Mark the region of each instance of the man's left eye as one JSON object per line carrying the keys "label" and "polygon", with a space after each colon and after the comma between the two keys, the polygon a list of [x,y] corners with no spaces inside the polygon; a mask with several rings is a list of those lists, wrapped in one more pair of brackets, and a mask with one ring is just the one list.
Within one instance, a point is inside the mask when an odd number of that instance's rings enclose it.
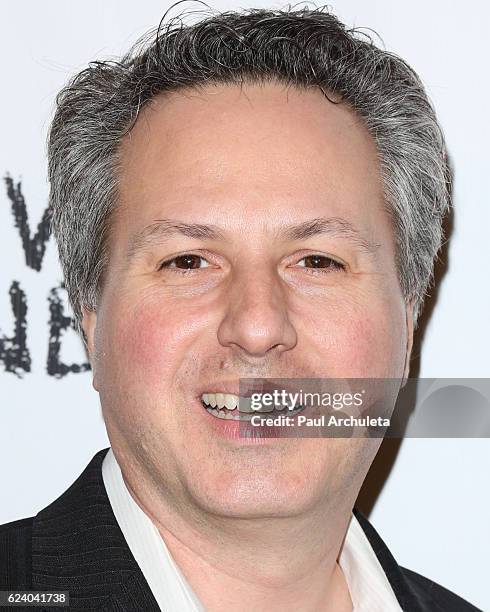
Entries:
{"label": "man's left eye", "polygon": [[299,266],[311,269],[330,270],[330,271],[337,270],[345,270],[345,265],[327,256],[315,254],[303,257],[298,264]]}
{"label": "man's left eye", "polygon": [[168,268],[178,269],[183,271],[187,270],[198,269],[206,267],[209,267],[209,263],[201,256],[194,254],[185,254],[173,258],[164,262],[160,264],[159,269]]}

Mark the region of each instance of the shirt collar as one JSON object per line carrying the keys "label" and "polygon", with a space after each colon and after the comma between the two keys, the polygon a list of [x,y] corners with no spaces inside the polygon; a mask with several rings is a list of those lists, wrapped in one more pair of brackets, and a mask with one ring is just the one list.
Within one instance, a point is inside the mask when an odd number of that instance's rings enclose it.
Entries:
{"label": "shirt collar", "polygon": [[[102,475],[107,494],[116,519],[129,547],[145,578],[161,610],[178,610],[182,612],[205,612],[202,605],[170,554],[161,535],[151,520],[135,501],[127,489],[119,466],[111,447],[102,463]],[[352,513],[338,560],[345,577],[353,605],[354,612],[402,612],[401,608],[390,584],[365,534],[356,517]]]}

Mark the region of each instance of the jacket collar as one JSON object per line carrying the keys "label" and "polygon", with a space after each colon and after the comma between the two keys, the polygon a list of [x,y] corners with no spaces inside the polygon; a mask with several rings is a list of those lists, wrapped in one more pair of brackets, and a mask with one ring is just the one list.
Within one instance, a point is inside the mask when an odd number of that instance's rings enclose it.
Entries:
{"label": "jacket collar", "polygon": [[[105,488],[102,476],[102,462],[108,450],[104,449],[96,454],[76,481],[57,499],[35,516],[33,523],[32,548],[32,589],[37,590],[55,589],[68,591],[70,596],[70,609],[87,609],[103,611],[133,611],[159,612],[159,607],[141,571],[128,546],[112,510]],[[411,612],[425,612],[429,610],[414,593],[397,563],[375,529],[358,509],[354,508],[354,513],[369,541],[385,573],[402,608]]]}

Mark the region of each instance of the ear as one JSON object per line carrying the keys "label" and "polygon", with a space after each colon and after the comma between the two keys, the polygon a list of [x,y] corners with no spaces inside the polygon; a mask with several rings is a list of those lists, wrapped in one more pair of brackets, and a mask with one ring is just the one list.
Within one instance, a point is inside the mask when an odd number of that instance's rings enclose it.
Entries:
{"label": "ear", "polygon": [[406,381],[409,376],[410,368],[410,362],[411,354],[413,346],[414,324],[413,316],[414,310],[414,301],[410,300],[406,305],[405,311],[406,319],[406,349],[405,364],[404,368],[403,377],[402,387],[405,385]]}
{"label": "ear", "polygon": [[97,379],[96,354],[95,349],[95,334],[97,319],[96,311],[89,310],[82,306],[82,319],[81,323],[86,339],[88,352],[93,374],[92,384],[95,390],[99,391]]}

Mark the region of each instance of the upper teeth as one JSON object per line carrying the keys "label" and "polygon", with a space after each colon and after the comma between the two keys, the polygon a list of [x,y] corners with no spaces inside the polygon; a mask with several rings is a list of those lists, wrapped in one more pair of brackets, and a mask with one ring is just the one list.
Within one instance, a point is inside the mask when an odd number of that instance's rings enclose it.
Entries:
{"label": "upper teeth", "polygon": [[[234,410],[238,408],[239,412],[249,413],[253,412],[251,405],[251,401],[249,397],[243,397],[232,394],[216,393],[206,393],[201,396],[201,398],[204,404],[213,408],[225,408],[229,410]],[[273,410],[273,406],[267,409],[267,411]]]}
{"label": "upper teeth", "polygon": [[233,395],[230,393],[204,393],[201,397],[202,401],[208,406],[221,408],[226,408],[229,410],[235,410],[236,407],[241,412],[252,412],[250,405],[250,397],[240,397],[237,395]]}
{"label": "upper teeth", "polygon": [[[251,398],[232,394],[218,393],[204,393],[201,397],[202,402],[208,407],[221,409],[225,408],[231,411],[237,409],[241,413],[266,412],[271,412],[275,410],[283,411],[286,407],[284,404],[278,403],[279,404],[263,405],[252,408]],[[302,406],[294,406],[296,412],[303,408]]]}

